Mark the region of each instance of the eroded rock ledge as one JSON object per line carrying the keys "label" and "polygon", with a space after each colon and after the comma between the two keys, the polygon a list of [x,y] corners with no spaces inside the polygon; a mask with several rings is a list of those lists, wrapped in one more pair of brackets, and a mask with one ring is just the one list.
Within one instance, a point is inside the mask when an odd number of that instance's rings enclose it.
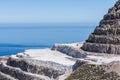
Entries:
{"label": "eroded rock ledge", "polygon": [[85,43],[84,44],[82,48],[83,49],[87,51],[93,52],[106,53],[115,54],[119,54],[120,50],[120,45],[108,44],[94,43],[87,42]]}
{"label": "eroded rock ledge", "polygon": [[87,53],[79,48],[82,46],[78,46],[83,44],[81,43],[76,43],[76,46],[70,46],[66,45],[56,44],[52,47],[52,50],[56,50],[68,55],[76,58],[85,58],[87,54],[85,54]]}
{"label": "eroded rock ledge", "polygon": [[72,67],[68,67],[52,62],[47,62],[38,60],[30,59],[19,59],[9,58],[7,62],[7,65],[14,66],[12,67],[17,67],[24,71],[28,72],[42,75],[47,76],[51,78],[57,79],[55,78],[57,78],[61,75],[65,74],[65,72],[70,70],[71,68]]}
{"label": "eroded rock ledge", "polygon": [[1,57],[0,66],[0,80],[59,80],[59,78],[60,76],[65,74],[67,72],[71,72],[72,70],[72,66],[66,66],[56,63],[47,61],[43,61],[27,58],[17,58],[9,57],[5,58],[6,57],[2,58]]}

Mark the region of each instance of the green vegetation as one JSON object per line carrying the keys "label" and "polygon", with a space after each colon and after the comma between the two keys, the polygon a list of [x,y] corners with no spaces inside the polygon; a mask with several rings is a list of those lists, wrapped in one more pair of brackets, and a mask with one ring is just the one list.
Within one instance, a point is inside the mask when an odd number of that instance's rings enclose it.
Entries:
{"label": "green vegetation", "polygon": [[66,79],[67,80],[120,80],[120,76],[116,75],[118,74],[113,72],[107,73],[103,68],[103,66],[93,65],[89,64],[85,64],[87,65],[83,65],[81,66]]}

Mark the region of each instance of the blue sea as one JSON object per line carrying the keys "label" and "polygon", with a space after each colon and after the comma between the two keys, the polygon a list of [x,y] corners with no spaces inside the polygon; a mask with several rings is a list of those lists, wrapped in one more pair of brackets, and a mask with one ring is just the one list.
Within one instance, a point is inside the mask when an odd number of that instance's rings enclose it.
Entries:
{"label": "blue sea", "polygon": [[95,26],[81,26],[77,24],[68,24],[70,25],[62,24],[49,24],[45,25],[41,24],[0,24],[0,56],[6,56],[14,54],[21,52],[22,52],[27,49],[33,49],[48,48],[52,47],[53,44],[58,43],[71,43],[85,41],[88,37],[90,33],[94,31]]}

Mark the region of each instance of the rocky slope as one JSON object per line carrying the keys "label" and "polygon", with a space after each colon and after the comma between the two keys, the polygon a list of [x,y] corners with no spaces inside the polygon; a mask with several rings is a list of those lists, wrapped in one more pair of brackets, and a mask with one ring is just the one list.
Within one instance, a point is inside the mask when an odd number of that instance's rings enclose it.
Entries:
{"label": "rocky slope", "polygon": [[[107,64],[96,65],[94,64],[89,64],[85,62],[81,61],[83,62],[80,61],[77,61],[76,65],[77,63],[77,69],[67,78],[65,79],[68,80],[120,80],[120,68],[119,70],[120,65],[120,61],[114,61]],[[81,65],[78,65],[79,64]]]}
{"label": "rocky slope", "polygon": [[16,58],[10,57],[6,59],[6,62],[3,57],[3,61],[1,58],[0,65],[0,80],[59,80],[59,78],[60,76],[65,74],[66,72],[70,72],[72,71],[72,67],[70,66],[66,66],[56,63],[47,61],[43,61],[27,58]]}
{"label": "rocky slope", "polygon": [[7,65],[20,68],[21,70],[32,73],[43,75],[50,77],[50,78],[54,78],[55,79],[61,75],[65,74],[65,72],[69,70],[70,68],[71,70],[71,67],[67,67],[53,62],[46,62],[38,60],[28,59],[17,59],[9,58],[7,62]]}
{"label": "rocky slope", "polygon": [[[81,47],[83,45],[80,44],[83,44],[81,43],[77,43],[73,45],[66,44],[62,45],[64,44],[60,45],[60,44],[58,45],[57,43],[56,47],[55,45],[53,50],[57,50],[64,53],[65,54],[70,55],[68,54],[72,51],[71,48],[75,50],[77,50],[81,53],[78,54],[83,54],[84,52],[86,56],[84,57],[79,57],[79,58],[77,57],[78,60],[76,62],[73,66],[73,73],[67,78],[65,79],[68,80],[119,80],[120,78],[120,74],[119,67],[120,61],[119,63],[120,59],[120,55],[116,54],[110,54],[100,53],[102,54],[90,52],[84,51],[80,49]],[[64,47],[64,49],[61,48]],[[77,45],[82,45],[79,46]],[[69,53],[66,52],[68,51]],[[74,55],[73,57],[75,57]]]}
{"label": "rocky slope", "polygon": [[117,73],[113,72],[109,72],[105,71],[103,66],[100,65],[86,64],[81,66],[75,71],[66,79],[64,80],[120,80],[120,77]]}
{"label": "rocky slope", "polygon": [[82,47],[82,49],[88,51],[92,52],[107,53],[116,54],[120,54],[120,6],[119,8],[120,4],[120,0],[118,0],[114,6],[115,7],[110,8],[108,12],[100,22],[99,26],[96,27],[93,33],[89,36],[88,40],[86,40],[86,41]]}

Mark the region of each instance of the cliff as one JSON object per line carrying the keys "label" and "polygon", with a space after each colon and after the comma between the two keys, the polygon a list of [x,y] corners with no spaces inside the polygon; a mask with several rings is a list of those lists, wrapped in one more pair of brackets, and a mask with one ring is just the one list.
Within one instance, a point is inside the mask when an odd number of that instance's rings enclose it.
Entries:
{"label": "cliff", "polygon": [[120,54],[120,6],[119,8],[120,4],[120,0],[118,0],[114,6],[115,7],[110,8],[107,14],[105,14],[105,15],[101,21],[100,22],[99,26],[97,26],[92,34],[91,34],[82,47],[82,49],[88,51],[92,52],[107,53],[116,54]]}

